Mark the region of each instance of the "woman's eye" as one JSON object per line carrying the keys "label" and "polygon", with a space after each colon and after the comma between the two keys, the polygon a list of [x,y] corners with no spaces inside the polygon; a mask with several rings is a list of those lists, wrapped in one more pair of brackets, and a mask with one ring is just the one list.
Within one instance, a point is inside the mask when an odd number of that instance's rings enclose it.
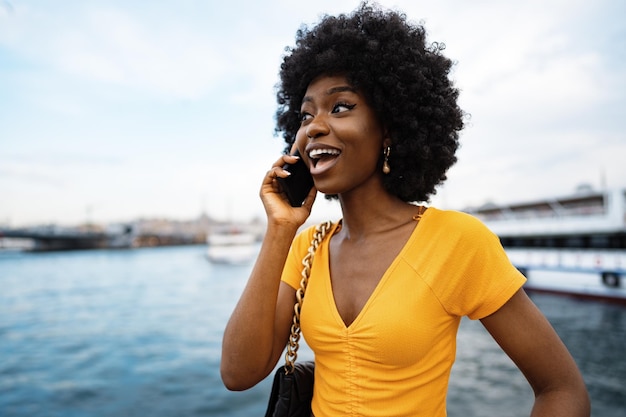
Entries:
{"label": "woman's eye", "polygon": [[304,122],[312,118],[312,115],[308,113],[304,112],[301,112],[300,115],[300,122]]}
{"label": "woman's eye", "polygon": [[332,113],[338,113],[348,111],[353,109],[356,105],[354,104],[341,103],[337,103],[334,107],[332,111]]}

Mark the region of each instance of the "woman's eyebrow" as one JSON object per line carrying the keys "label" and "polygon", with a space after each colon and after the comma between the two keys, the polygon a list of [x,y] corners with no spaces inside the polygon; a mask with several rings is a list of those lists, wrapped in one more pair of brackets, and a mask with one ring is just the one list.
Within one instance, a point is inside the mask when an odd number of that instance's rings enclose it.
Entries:
{"label": "woman's eyebrow", "polygon": [[348,85],[344,85],[346,86],[339,86],[330,88],[325,94],[330,95],[342,92],[346,92],[346,91],[350,92],[357,93],[357,90],[355,88]]}
{"label": "woman's eyebrow", "polygon": [[[341,86],[333,87],[326,91],[326,95],[330,96],[331,95],[338,93],[345,92],[351,92],[356,94],[357,90],[353,87],[346,85],[345,86]],[[302,103],[306,102],[310,102],[314,99],[310,96],[304,96],[302,100]]]}

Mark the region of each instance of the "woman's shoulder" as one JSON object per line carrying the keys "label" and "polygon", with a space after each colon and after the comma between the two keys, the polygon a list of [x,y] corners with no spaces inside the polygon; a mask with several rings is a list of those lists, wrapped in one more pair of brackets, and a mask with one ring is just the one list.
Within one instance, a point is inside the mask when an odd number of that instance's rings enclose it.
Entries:
{"label": "woman's shoulder", "polygon": [[452,226],[477,227],[485,227],[483,223],[476,217],[468,213],[456,210],[442,209],[435,207],[429,207],[426,212],[437,222],[446,224]]}
{"label": "woman's shoulder", "polygon": [[429,229],[441,234],[448,236],[456,236],[461,237],[474,238],[480,235],[492,236],[493,234],[485,224],[481,220],[470,214],[462,211],[441,209],[434,207],[429,207],[427,211],[428,217],[425,223],[429,225]]}
{"label": "woman's shoulder", "polygon": [[[308,247],[311,243],[317,227],[326,222],[320,222],[316,223],[312,223],[303,225],[297,234],[294,240],[294,244],[299,245],[305,245]],[[333,221],[331,223],[331,227],[328,233],[332,234],[336,228],[339,222]]]}

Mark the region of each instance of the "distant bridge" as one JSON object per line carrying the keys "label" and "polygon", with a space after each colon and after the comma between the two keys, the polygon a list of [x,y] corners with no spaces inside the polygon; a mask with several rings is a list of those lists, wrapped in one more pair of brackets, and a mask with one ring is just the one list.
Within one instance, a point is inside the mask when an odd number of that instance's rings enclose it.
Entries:
{"label": "distant bridge", "polygon": [[116,247],[129,247],[132,242],[132,228],[127,228],[123,233],[117,234],[83,231],[53,227],[39,227],[37,228],[11,229],[4,229],[0,228],[0,238],[11,238],[30,239],[34,242],[34,246],[33,250],[40,251],[74,250],[87,249],[98,249]]}
{"label": "distant bridge", "polygon": [[185,245],[205,242],[205,236],[201,236],[182,233],[160,233],[147,231],[139,232],[131,225],[116,227],[113,231],[87,231],[71,228],[64,228],[53,226],[48,226],[18,229],[6,229],[0,228],[0,238],[31,239],[34,243],[33,251],[50,251],[119,248],[128,248],[152,246]]}

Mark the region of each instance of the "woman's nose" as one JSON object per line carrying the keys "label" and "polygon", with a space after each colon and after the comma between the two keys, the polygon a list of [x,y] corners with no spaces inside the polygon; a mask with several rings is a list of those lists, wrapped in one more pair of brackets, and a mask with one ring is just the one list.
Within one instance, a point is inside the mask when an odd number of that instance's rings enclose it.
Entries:
{"label": "woman's nose", "polygon": [[324,115],[317,115],[309,124],[305,132],[309,139],[315,139],[321,136],[327,135],[330,131],[329,126],[326,119]]}

